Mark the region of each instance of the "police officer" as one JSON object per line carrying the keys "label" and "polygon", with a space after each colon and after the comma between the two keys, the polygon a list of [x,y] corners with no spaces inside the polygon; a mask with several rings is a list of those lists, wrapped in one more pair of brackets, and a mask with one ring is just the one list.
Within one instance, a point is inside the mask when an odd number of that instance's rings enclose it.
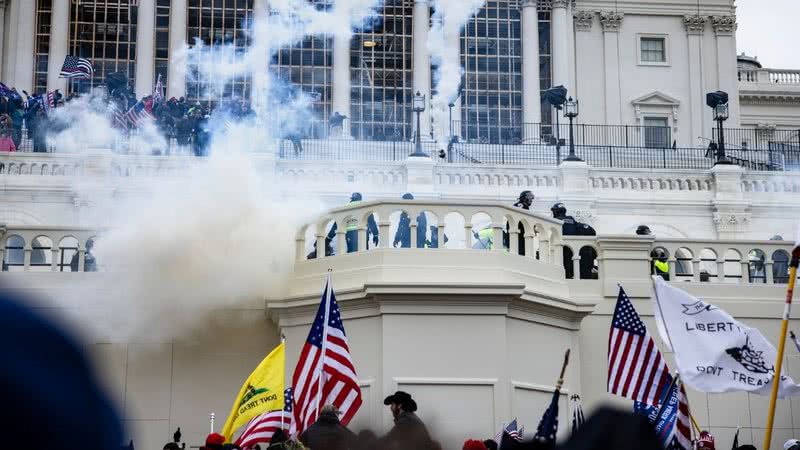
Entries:
{"label": "police officer", "polygon": [[[350,217],[346,224],[346,233],[345,237],[347,246],[347,252],[349,253],[358,251],[358,219]],[[379,233],[377,225],[373,215],[372,214],[368,217],[367,224],[367,244],[371,240],[375,246],[377,246]],[[351,193],[350,204],[352,205],[362,201],[362,194],[358,192]]]}
{"label": "police officer", "polygon": [[[411,234],[411,227],[410,218],[406,212],[402,212],[399,220],[398,227],[393,243],[393,247],[410,248]],[[421,212],[417,217],[417,234],[416,238],[417,244],[417,248],[425,248],[426,246],[427,219],[424,212]],[[403,200],[413,200],[414,196],[410,193],[405,193],[402,197]]]}
{"label": "police officer", "polygon": [[653,273],[656,275],[661,276],[664,280],[669,281],[669,265],[667,261],[667,256],[663,249],[655,249],[653,252]]}
{"label": "police officer", "polygon": [[521,209],[529,210],[535,197],[531,190],[526,190],[521,192],[516,203],[512,206],[523,208]]}

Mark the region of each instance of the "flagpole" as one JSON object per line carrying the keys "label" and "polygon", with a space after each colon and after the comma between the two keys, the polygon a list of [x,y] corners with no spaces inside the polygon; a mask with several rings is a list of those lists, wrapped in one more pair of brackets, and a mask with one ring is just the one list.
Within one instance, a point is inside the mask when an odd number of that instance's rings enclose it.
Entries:
{"label": "flagpole", "polygon": [[[675,386],[678,381],[680,377],[679,373],[676,371],[675,375],[674,375],[670,384],[665,392],[669,394]],[[666,395],[660,403],[657,413],[656,417],[659,418],[662,414],[665,407],[669,400]],[[687,403],[688,406],[688,400]]]}
{"label": "flagpole", "polygon": [[[284,404],[281,410],[281,429],[280,427],[281,431],[285,425],[286,402],[286,398],[284,398]],[[281,334],[280,340],[282,345],[285,345],[286,340],[285,333],[284,335],[282,331]],[[284,384],[284,397],[286,397],[286,387]]]}
{"label": "flagpole", "polygon": [[327,344],[326,346],[328,331],[330,301],[332,293],[331,276],[331,269],[328,270],[326,285],[326,290],[324,300],[325,307],[324,314],[324,320],[321,345],[321,356],[320,356],[322,363],[320,366],[320,373],[318,383],[318,391],[317,416],[319,416],[323,400],[322,395],[323,397],[324,376],[325,356]]}
{"label": "flagpole", "polygon": [[560,374],[555,387],[556,391],[560,391],[561,388],[563,384],[565,373],[569,360],[570,353],[570,349],[568,348],[565,353],[564,358],[564,360]]}
{"label": "flagpole", "polygon": [[666,323],[660,301],[658,297],[657,290],[655,286],[656,281],[655,279],[656,275],[650,277],[653,284],[653,295],[656,301],[659,311],[659,315],[661,319],[662,324],[668,339],[670,348],[674,353],[674,348],[669,331],[669,329]]}
{"label": "flagpole", "polygon": [[763,447],[763,450],[769,450],[771,443],[772,431],[774,423],[774,416],[781,377],[781,373],[789,320],[791,309],[792,299],[797,275],[798,265],[800,265],[800,245],[795,245],[791,257],[788,284],[786,294],[786,298],[781,329],[781,333],[775,365],[775,373],[773,379],[773,383],[767,420],[766,430]]}

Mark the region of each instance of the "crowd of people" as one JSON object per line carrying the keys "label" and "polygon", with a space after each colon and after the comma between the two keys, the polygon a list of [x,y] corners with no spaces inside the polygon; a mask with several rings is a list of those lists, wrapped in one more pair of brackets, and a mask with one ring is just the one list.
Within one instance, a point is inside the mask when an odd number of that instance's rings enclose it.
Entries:
{"label": "crowd of people", "polygon": [[[168,99],[158,93],[137,98],[127,86],[127,82],[116,81],[112,78],[103,88],[108,108],[108,117],[113,127],[125,134],[135,131],[144,125],[143,121],[151,121],[168,142],[174,141],[178,146],[189,148],[197,156],[207,155],[211,126],[210,120],[212,111],[209,107],[198,102],[191,103],[184,97]],[[49,93],[32,95],[0,83],[0,151],[11,152],[25,150],[36,152],[47,152],[47,137],[60,131],[67,125],[52,118],[54,112],[80,96],[80,94],[71,94],[66,97],[58,90]],[[222,112],[227,120],[236,121],[245,119],[254,115],[249,103],[229,98],[217,104],[213,112]],[[169,145],[164,149],[155,150],[158,153],[167,153],[171,150]]]}
{"label": "crowd of people", "polygon": [[[388,433],[380,437],[368,430],[355,433],[342,424],[339,418],[340,413],[334,405],[327,405],[322,408],[318,420],[296,438],[290,438],[287,430],[276,430],[269,441],[242,449],[236,444],[227,442],[223,435],[216,433],[209,434],[200,450],[429,450],[442,450],[442,444],[433,438],[435,430],[431,431],[416,413],[419,406],[409,393],[398,391],[384,399],[384,405],[388,406],[395,423]],[[527,439],[517,434],[505,432],[494,437],[485,439],[467,439],[462,446],[462,450],[553,450],[558,449],[581,450],[663,450],[661,441],[652,424],[645,416],[601,406],[588,420],[578,427],[574,425],[570,437],[558,446],[555,440],[555,432],[546,431],[547,426],[540,424],[534,437]],[[716,450],[716,439],[707,431],[700,431],[692,443],[694,450]],[[163,446],[163,450],[181,450],[185,448],[179,438]],[[783,444],[783,450],[800,450],[800,440],[790,439]],[[738,445],[738,434],[730,450],[757,450],[753,444]]]}

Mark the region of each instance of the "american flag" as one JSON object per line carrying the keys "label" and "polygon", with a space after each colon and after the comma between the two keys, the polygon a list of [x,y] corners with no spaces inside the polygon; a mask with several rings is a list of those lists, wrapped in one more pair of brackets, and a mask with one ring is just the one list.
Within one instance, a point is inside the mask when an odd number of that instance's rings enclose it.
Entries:
{"label": "american flag", "polygon": [[94,73],[92,65],[90,61],[86,59],[73,56],[66,56],[65,60],[59,75],[59,78],[82,78],[91,79]]}
{"label": "american flag", "polygon": [[676,421],[674,437],[671,448],[674,449],[692,450],[691,437],[691,422],[686,392],[683,383],[681,383],[678,393],[678,411]]}
{"label": "american flag", "polygon": [[557,387],[554,392],[550,404],[546,410],[538,426],[537,431],[534,437],[534,441],[551,446],[555,446],[556,435],[558,428],[558,412],[559,408],[558,403],[560,395],[560,388]]}
{"label": "american flag", "polygon": [[341,423],[347,425],[362,404],[362,398],[355,369],[351,357],[343,324],[329,274],[317,314],[299,358],[292,380],[295,392],[294,414],[297,433],[301,433],[316,421],[322,406],[332,404],[342,411]]}
{"label": "american flag", "polygon": [[284,409],[281,411],[272,411],[261,414],[255,417],[246,425],[244,430],[236,441],[235,444],[244,449],[248,449],[259,443],[269,443],[276,430],[285,430],[288,434],[292,427],[293,419],[293,389],[290,387],[285,389],[284,394]]}
{"label": "american flag", "polygon": [[164,99],[164,89],[163,84],[161,80],[161,74],[159,74],[154,90],[152,97],[154,103],[161,103]]}
{"label": "american flag", "polygon": [[133,127],[138,127],[147,121],[154,120],[154,118],[146,109],[144,101],[140,100],[132,107],[128,111],[125,116],[127,121]]}
{"label": "american flag", "polygon": [[501,427],[500,431],[496,434],[493,440],[499,444],[501,443],[501,440],[504,433],[507,434],[514,439],[518,441],[522,441],[522,433],[525,431],[523,426],[519,431],[516,417],[512,422],[502,427]]}
{"label": "american flag", "polygon": [[670,382],[670,375],[664,359],[623,289],[620,287],[616,306],[609,335],[608,350],[608,378],[607,389],[609,393],[628,398],[652,406],[659,400],[659,396]]}

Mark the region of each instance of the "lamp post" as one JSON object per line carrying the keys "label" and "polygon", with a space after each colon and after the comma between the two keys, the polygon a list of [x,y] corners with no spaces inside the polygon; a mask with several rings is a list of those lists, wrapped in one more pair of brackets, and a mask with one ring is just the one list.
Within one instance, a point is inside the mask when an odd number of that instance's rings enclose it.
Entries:
{"label": "lamp post", "polygon": [[732,162],[726,157],[725,148],[723,122],[729,118],[729,107],[727,103],[720,103],[713,108],[714,118],[717,123],[718,140],[717,159],[714,165],[721,164],[732,164]]}
{"label": "lamp post", "polygon": [[421,94],[418,90],[413,98],[413,102],[412,104],[413,110],[416,114],[416,126],[415,147],[415,151],[408,156],[415,157],[428,157],[430,156],[423,151],[421,143],[420,118],[421,114],[425,109],[425,96]]}
{"label": "lamp post", "polygon": [[556,164],[560,164],[561,160],[560,145],[560,131],[558,119],[559,115],[559,111],[561,111],[566,101],[567,95],[567,89],[562,85],[558,85],[544,91],[543,96],[546,101],[552,105],[555,110],[555,131],[553,134],[555,135],[556,157]]}
{"label": "lamp post", "polygon": [[564,105],[564,114],[569,120],[569,156],[564,161],[584,161],[577,157],[575,153],[573,123],[573,119],[579,115],[579,103],[570,96]]}

